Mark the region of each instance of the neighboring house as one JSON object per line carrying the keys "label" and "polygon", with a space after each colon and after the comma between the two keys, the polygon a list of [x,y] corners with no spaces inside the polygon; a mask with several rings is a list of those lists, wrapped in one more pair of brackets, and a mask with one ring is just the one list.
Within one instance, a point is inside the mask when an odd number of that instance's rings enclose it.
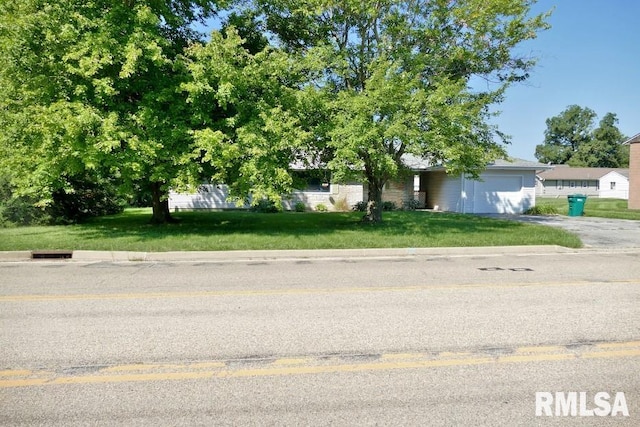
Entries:
{"label": "neighboring house", "polygon": [[571,167],[567,165],[555,165],[552,169],[541,171],[538,175],[536,190],[537,196],[552,197],[562,197],[574,194],[582,194],[592,197],[606,198],[629,199],[629,169],[619,168],[597,168]]}
{"label": "neighboring house", "polygon": [[[401,207],[410,200],[418,200],[418,208],[464,213],[500,213],[517,214],[522,213],[535,205],[535,192],[536,172],[548,167],[539,163],[520,160],[499,160],[487,166],[486,170],[480,176],[480,180],[475,180],[465,176],[454,176],[447,174],[444,168],[439,166],[430,166],[427,161],[406,155],[403,159],[406,165],[412,172],[404,178],[387,183],[383,191],[383,201],[390,201]],[[337,205],[352,206],[367,199],[367,187],[361,183],[355,182],[344,184],[331,183],[328,178],[321,182],[309,178],[306,188],[294,192],[290,198],[283,199],[284,209],[294,209],[296,202],[303,202],[308,208],[315,209],[321,203],[331,210]],[[229,209],[238,208],[235,204],[227,202],[228,190],[225,185],[202,185],[196,194],[170,193],[169,204],[171,210],[212,209]]]}
{"label": "neighboring house", "polygon": [[629,181],[629,188],[628,209],[640,209],[640,134],[638,134],[623,143],[630,145]]}

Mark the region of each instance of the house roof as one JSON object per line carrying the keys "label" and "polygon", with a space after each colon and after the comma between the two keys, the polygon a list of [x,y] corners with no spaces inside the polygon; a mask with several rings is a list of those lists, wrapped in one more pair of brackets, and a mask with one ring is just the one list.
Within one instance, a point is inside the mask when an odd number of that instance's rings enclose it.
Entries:
{"label": "house roof", "polygon": [[[507,159],[498,159],[488,164],[486,169],[493,170],[543,170],[551,167],[550,166],[537,162],[514,158]],[[402,158],[403,163],[409,168],[414,171],[443,170],[444,166],[431,164],[429,160],[410,154],[405,154]]]}
{"label": "house roof", "polygon": [[624,145],[636,143],[640,143],[640,133],[639,133],[634,136],[623,142]]}
{"label": "house roof", "polygon": [[[515,158],[508,159],[498,159],[488,164],[486,169],[493,170],[536,170],[536,171],[548,169],[553,167],[542,163]],[[439,164],[432,164],[429,159],[410,154],[404,154],[402,157],[403,164],[412,171],[444,170],[443,166]],[[326,169],[326,164],[320,162],[309,158],[306,163],[302,159],[298,159],[290,164],[291,170],[302,171],[310,169]]]}
{"label": "house roof", "polygon": [[565,180],[598,180],[604,176],[611,172],[616,172],[628,178],[629,176],[629,169],[623,168],[598,168],[576,167],[571,167],[567,165],[557,165],[552,169],[543,171],[538,174],[540,178],[547,180],[556,180],[560,179]]}

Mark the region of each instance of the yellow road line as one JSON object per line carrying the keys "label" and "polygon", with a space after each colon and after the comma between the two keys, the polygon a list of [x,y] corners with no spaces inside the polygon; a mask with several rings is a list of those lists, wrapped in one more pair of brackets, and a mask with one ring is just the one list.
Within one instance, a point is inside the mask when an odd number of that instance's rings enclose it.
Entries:
{"label": "yellow road line", "polygon": [[11,376],[27,376],[32,374],[32,370],[3,370],[1,371],[0,372],[0,377]]}
{"label": "yellow road line", "polygon": [[390,286],[382,286],[335,288],[294,288],[254,290],[206,291],[178,292],[117,293],[109,294],[42,294],[8,295],[0,296],[0,302],[30,302],[68,300],[105,300],[189,298],[214,297],[263,296],[288,295],[340,294],[351,293],[394,292],[412,292],[441,290],[456,291],[471,289],[504,289],[530,287],[569,287],[606,285],[607,286],[618,284],[640,285],[639,279],[605,282],[591,282],[587,281],[565,282],[542,282],[494,284],[462,284],[440,285]]}
{"label": "yellow road line", "polygon": [[640,356],[640,349],[634,349],[630,350],[621,350],[609,351],[593,352],[585,353],[580,357],[587,358],[606,358],[625,357],[629,357]]}
{"label": "yellow road line", "polygon": [[[602,343],[589,351],[581,353],[562,346],[519,347],[511,354],[496,356],[487,355],[480,352],[473,353],[467,352],[456,353],[442,352],[435,356],[428,353],[409,353],[383,354],[375,361],[367,361],[360,363],[340,363],[340,356],[327,358],[321,357],[281,358],[262,366],[267,359],[258,360],[220,361],[200,362],[185,364],[136,364],[120,365],[103,368],[90,375],[74,375],[58,376],[52,371],[33,371],[25,369],[7,370],[1,371],[0,388],[9,388],[33,386],[114,383],[183,380],[197,380],[219,378],[233,378],[319,374],[368,372],[413,369],[440,368],[458,366],[470,366],[494,364],[510,364],[567,361],[582,359],[607,359],[640,357],[640,341],[613,343]],[[257,366],[245,368],[238,365],[261,363]]]}
{"label": "yellow road line", "polygon": [[531,362],[548,361],[552,361],[569,360],[576,359],[577,355],[565,353],[561,353],[559,354],[542,354],[522,355],[518,355],[500,356],[497,361],[499,363],[518,363]]}

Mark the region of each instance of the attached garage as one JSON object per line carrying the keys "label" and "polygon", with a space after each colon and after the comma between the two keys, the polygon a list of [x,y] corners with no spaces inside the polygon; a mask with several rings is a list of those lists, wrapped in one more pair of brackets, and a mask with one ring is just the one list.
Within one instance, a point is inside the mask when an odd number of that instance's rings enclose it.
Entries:
{"label": "attached garage", "polygon": [[499,176],[492,175],[483,177],[483,181],[473,181],[473,211],[477,213],[505,213],[509,214],[520,213],[523,193],[523,184],[524,178],[522,175],[506,176]]}
{"label": "attached garage", "polygon": [[430,168],[420,173],[420,191],[426,193],[426,207],[435,210],[464,213],[479,213],[520,214],[535,205],[535,193],[536,171],[547,168],[547,166],[534,162],[516,160],[512,161],[501,160],[489,165],[486,170],[477,180],[464,176],[455,177],[446,173],[443,168]]}

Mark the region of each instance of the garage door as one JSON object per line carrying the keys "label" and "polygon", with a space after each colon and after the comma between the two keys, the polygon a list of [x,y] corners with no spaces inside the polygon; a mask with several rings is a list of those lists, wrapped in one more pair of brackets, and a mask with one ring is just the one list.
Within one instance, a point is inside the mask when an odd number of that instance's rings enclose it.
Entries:
{"label": "garage door", "polygon": [[523,185],[523,176],[482,176],[483,181],[476,181],[474,187],[474,213],[506,213],[511,214],[518,213],[522,213],[523,200],[522,202],[523,193],[522,189]]}

